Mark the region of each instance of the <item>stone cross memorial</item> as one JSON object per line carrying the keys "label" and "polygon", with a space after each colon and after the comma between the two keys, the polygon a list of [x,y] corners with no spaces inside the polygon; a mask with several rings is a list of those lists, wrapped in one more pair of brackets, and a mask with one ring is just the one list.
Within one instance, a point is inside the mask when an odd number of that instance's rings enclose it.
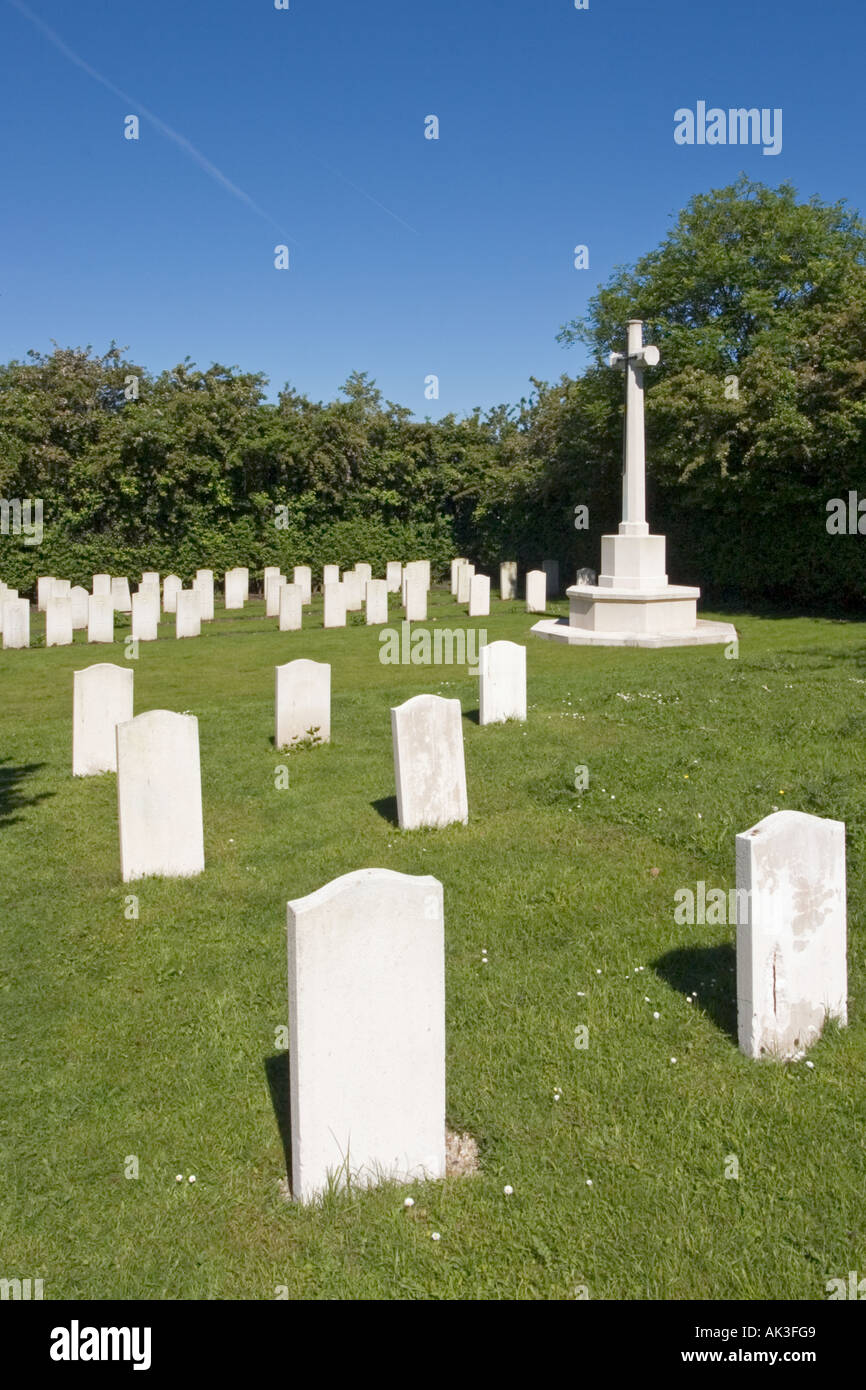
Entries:
{"label": "stone cross memorial", "polygon": [[568,620],[546,619],[532,626],[536,636],[571,644],[658,647],[734,642],[737,633],[731,624],[697,620],[696,605],[701,592],[698,588],[670,585],[666,571],[666,537],[650,534],[646,516],[646,472],[644,418],[644,372],[661,361],[658,347],[643,344],[642,321],[632,320],[628,322],[626,351],[610,354],[610,365],[622,368],[625,376],[625,409],[622,496],[622,520],[617,534],[601,537],[601,571],[596,585],[573,585],[567,591],[570,606]]}
{"label": "stone cross memorial", "polygon": [[335,1186],[371,1186],[382,1180],[404,1183],[445,1177],[445,995],[443,889],[437,879],[370,867],[339,877],[313,893],[287,904],[291,1150],[291,1192],[296,1201],[311,1202]]}
{"label": "stone cross memorial", "polygon": [[798,1058],[820,1035],[828,1017],[847,1023],[847,960],[845,823],[787,809],[770,815],[736,838],[737,920],[737,998],[739,1047],[748,1057]]}

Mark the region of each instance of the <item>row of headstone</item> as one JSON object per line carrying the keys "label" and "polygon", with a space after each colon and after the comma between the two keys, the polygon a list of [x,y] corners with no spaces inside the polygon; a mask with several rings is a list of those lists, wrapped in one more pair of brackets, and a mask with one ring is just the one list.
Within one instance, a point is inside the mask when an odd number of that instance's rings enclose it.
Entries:
{"label": "row of headstone", "polygon": [[[301,1202],[315,1201],[334,1185],[371,1186],[383,1180],[403,1183],[440,1178],[445,1174],[445,1028],[443,887],[437,879],[370,868],[341,876],[310,895],[287,903],[291,1170],[291,1194]],[[745,891],[749,907],[737,930],[738,1044],[749,1057],[799,1058],[831,1018],[847,1022],[847,964],[844,824],[786,810],[770,816],[737,839],[737,890]],[[437,697],[421,696],[392,713],[403,737],[427,736],[430,727],[416,723],[424,702]]]}

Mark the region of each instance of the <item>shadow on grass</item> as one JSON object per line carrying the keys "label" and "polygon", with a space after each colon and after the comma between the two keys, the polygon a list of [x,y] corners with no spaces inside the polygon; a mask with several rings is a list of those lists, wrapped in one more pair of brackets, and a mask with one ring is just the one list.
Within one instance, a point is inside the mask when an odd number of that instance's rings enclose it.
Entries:
{"label": "shadow on grass", "polygon": [[0,823],[13,824],[21,818],[15,812],[25,807],[34,805],[53,795],[52,791],[33,796],[25,796],[21,789],[21,785],[27,777],[33,776],[43,767],[45,763],[32,763],[16,766],[6,764],[8,760],[0,760]]}
{"label": "shadow on grass", "polygon": [[736,953],[733,945],[725,943],[711,947],[680,948],[667,953],[651,963],[655,972],[672,987],[685,995],[697,994],[698,1005],[704,1010],[720,1030],[737,1043],[736,972]]}
{"label": "shadow on grass", "polygon": [[476,708],[471,710],[463,710],[463,717],[468,721],[480,726],[480,709]]}
{"label": "shadow on grass", "polygon": [[291,1126],[289,1052],[282,1052],[265,1058],[264,1065],[267,1082],[283,1149],[286,1165],[286,1173],[291,1183],[291,1161],[292,1139]]}
{"label": "shadow on grass", "polygon": [[376,800],[370,803],[377,812],[388,822],[399,828],[399,823],[397,811],[397,799],[395,795]]}

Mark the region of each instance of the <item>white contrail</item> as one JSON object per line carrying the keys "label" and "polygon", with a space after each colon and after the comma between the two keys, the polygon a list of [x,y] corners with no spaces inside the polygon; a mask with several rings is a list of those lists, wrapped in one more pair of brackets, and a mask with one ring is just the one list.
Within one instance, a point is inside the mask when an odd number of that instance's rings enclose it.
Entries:
{"label": "white contrail", "polygon": [[[21,0],[6,0],[46,36],[53,46],[88,75],[143,116],[169,139],[190,155],[195,162],[218,183],[276,228],[283,235],[281,226],[246,193],[232,182],[183,136],[171,128],[134,98],[114,85],[71,49],[54,30],[47,25]],[[418,231],[385,205],[350,180],[338,170],[317,159],[318,163],[410,231]]]}
{"label": "white contrail", "polygon": [[74,64],[141,115],[190,156],[207,173],[218,183],[283,234],[281,226],[245,192],[232,182],[187,139],[170,127],[141,103],[108,80],[71,49],[54,30],[47,25],[20,0],[6,0],[45,35],[52,45]]}

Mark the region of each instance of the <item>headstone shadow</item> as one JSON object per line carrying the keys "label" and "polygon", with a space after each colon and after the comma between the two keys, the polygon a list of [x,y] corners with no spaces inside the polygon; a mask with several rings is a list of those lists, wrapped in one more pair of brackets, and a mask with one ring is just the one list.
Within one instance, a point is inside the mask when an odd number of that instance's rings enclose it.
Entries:
{"label": "headstone shadow", "polygon": [[697,994],[697,1004],[712,1020],[719,1029],[737,1043],[736,956],[735,947],[729,943],[708,947],[683,947],[671,951],[651,962],[651,968],[674,989],[685,995]]}
{"label": "headstone shadow", "polygon": [[292,1143],[290,1093],[289,1052],[281,1052],[264,1059],[264,1069],[285,1158],[287,1176],[291,1182],[292,1162]]}
{"label": "headstone shadow", "polygon": [[6,759],[0,761],[0,824],[14,824],[21,818],[15,813],[26,807],[35,805],[47,798],[53,796],[54,792],[45,792],[32,796],[25,795],[21,787],[26,778],[34,775],[43,767],[45,763],[32,763],[12,766]]}
{"label": "headstone shadow", "polygon": [[397,808],[397,800],[396,795],[390,796],[378,799],[370,803],[373,807],[380,815],[384,819],[396,827],[399,827],[399,822]]}

